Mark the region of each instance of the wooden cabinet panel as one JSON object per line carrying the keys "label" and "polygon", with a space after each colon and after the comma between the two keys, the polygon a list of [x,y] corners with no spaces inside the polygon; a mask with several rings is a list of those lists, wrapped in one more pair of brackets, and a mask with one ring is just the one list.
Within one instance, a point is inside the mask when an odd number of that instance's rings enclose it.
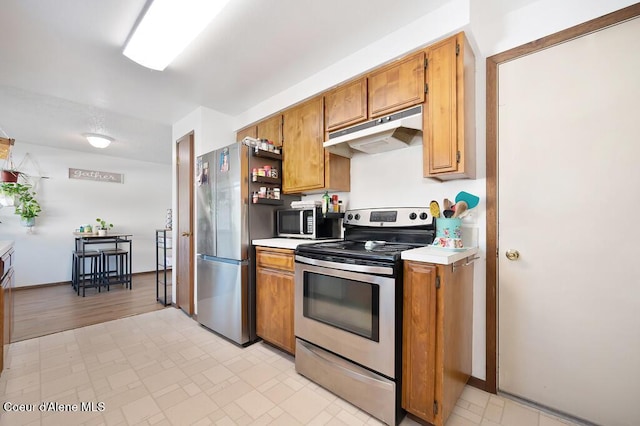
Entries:
{"label": "wooden cabinet panel", "polygon": [[277,115],[262,121],[257,124],[257,138],[261,139],[265,139],[269,140],[273,142],[275,146],[282,146],[282,115]]}
{"label": "wooden cabinet panel", "polygon": [[470,376],[471,370],[473,291],[473,263],[464,259],[453,265],[437,265],[408,261],[404,262],[403,371],[402,396],[402,406],[410,413],[436,426],[443,426],[451,413]]}
{"label": "wooden cabinet panel", "polygon": [[257,335],[266,341],[285,350],[290,353],[295,353],[294,319],[294,277],[293,270],[294,254],[293,250],[256,247],[257,262],[256,271],[256,329]]}
{"label": "wooden cabinet panel", "polygon": [[412,262],[405,262],[404,270],[403,364],[402,406],[409,412],[433,423],[434,416],[435,385],[436,311],[436,281],[437,269],[434,265]]}
{"label": "wooden cabinet panel", "polygon": [[257,127],[256,125],[252,125],[242,129],[237,132],[236,136],[236,140],[237,142],[241,142],[245,137],[257,138]]}
{"label": "wooden cabinet panel", "polygon": [[257,266],[262,267],[271,268],[293,272],[294,270],[294,260],[292,250],[286,249],[278,249],[274,248],[267,250],[265,250],[258,248],[256,254],[257,262]]}
{"label": "wooden cabinet panel", "polygon": [[332,131],[367,120],[367,78],[361,78],[328,92],[325,96],[325,118],[327,131]]}
{"label": "wooden cabinet panel", "polygon": [[309,101],[285,111],[283,115],[284,119],[283,128],[283,158],[283,193],[297,193],[310,190],[325,188],[325,154],[323,146],[324,133],[323,114],[323,97],[317,97]]}
{"label": "wooden cabinet panel", "polygon": [[424,176],[437,178],[443,180],[466,177],[475,178],[475,148],[474,93],[475,59],[464,34],[461,33],[427,48],[428,65],[426,75],[428,90],[424,113],[423,160]]}
{"label": "wooden cabinet panel", "polygon": [[407,58],[369,74],[368,79],[368,105],[370,118],[376,118],[424,102],[425,96],[425,52],[420,52]]}

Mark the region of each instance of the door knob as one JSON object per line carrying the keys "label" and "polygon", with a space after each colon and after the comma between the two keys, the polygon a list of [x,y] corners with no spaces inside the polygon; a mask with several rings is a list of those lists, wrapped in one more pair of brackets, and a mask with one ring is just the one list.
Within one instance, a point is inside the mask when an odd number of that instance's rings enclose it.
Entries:
{"label": "door knob", "polygon": [[511,250],[507,250],[505,254],[508,260],[513,261],[515,261],[519,259],[520,255],[518,251],[517,250],[509,249]]}
{"label": "door knob", "polygon": [[189,232],[182,232],[182,236],[191,236],[191,233]]}

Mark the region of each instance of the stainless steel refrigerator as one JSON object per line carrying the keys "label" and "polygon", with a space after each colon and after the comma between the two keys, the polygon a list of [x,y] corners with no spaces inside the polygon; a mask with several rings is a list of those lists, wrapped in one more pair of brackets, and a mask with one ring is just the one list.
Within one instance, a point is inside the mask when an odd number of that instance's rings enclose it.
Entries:
{"label": "stainless steel refrigerator", "polygon": [[197,157],[197,319],[200,324],[240,345],[247,345],[257,340],[255,322],[255,250],[251,244],[251,239],[268,238],[275,236],[275,211],[278,205],[251,204],[251,169],[259,164],[261,160],[253,156],[250,148],[239,142]]}

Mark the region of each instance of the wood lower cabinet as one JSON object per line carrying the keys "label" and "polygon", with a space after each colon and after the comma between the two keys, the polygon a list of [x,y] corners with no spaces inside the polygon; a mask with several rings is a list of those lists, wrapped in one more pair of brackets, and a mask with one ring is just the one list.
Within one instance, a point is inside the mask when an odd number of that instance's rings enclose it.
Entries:
{"label": "wood lower cabinet", "polygon": [[402,407],[411,414],[436,426],[443,426],[452,411],[471,373],[472,319],[472,297],[473,266],[464,259],[452,265],[438,265],[409,261],[404,262],[403,337],[403,358]]}
{"label": "wood lower cabinet", "polygon": [[323,97],[319,96],[283,112],[283,193],[288,194],[316,192],[325,190],[340,191],[350,191],[350,160],[330,153],[323,148],[323,144],[325,136],[324,127],[324,108]]}
{"label": "wood lower cabinet", "polygon": [[475,88],[475,57],[463,32],[427,48],[428,64],[426,74],[428,89],[423,116],[423,176],[446,180],[464,178],[475,178],[475,120],[474,116]]}
{"label": "wood lower cabinet", "polygon": [[332,90],[325,95],[325,114],[326,130],[329,132],[359,123],[368,119],[367,98],[367,78],[362,78]]}
{"label": "wood lower cabinet", "polygon": [[295,354],[294,320],[294,251],[287,249],[256,247],[256,327],[257,335],[267,342],[272,344],[292,354]]}
{"label": "wood lower cabinet", "polygon": [[425,96],[425,53],[422,51],[368,74],[368,105],[370,118],[377,118],[424,102]]}

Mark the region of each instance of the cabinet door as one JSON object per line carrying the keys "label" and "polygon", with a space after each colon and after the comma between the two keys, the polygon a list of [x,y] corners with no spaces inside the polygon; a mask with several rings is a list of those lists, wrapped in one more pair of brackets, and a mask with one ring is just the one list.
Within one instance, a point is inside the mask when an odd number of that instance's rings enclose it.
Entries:
{"label": "cabinet door", "polygon": [[424,102],[425,80],[425,52],[420,52],[399,62],[383,68],[370,74],[368,83],[369,87],[368,95],[369,113],[371,118],[382,116]]}
{"label": "cabinet door", "polygon": [[257,124],[257,138],[262,139],[267,139],[273,142],[275,146],[282,146],[282,115],[277,115],[262,121]]}
{"label": "cabinet door", "polygon": [[310,190],[324,188],[325,164],[325,155],[323,145],[324,128],[323,121],[323,97],[318,97],[299,105],[284,112],[283,140],[283,189],[284,193],[295,193]]}
{"label": "cabinet door", "polygon": [[291,353],[295,353],[294,320],[293,316],[294,296],[294,274],[260,267],[256,268],[256,327],[257,335],[269,342]]}
{"label": "cabinet door", "polygon": [[403,360],[402,407],[411,413],[429,422],[434,423],[434,417],[436,354],[436,283],[437,269],[435,265],[415,262],[405,262],[404,266],[403,333]]}
{"label": "cabinet door", "polygon": [[237,132],[236,139],[237,142],[241,142],[245,137],[257,138],[257,126],[253,125],[242,129]]}
{"label": "cabinet door", "polygon": [[327,131],[332,131],[367,120],[367,78],[360,79],[337,88],[329,92],[325,96],[325,118]]}
{"label": "cabinet door", "polygon": [[436,177],[444,180],[464,177],[475,178],[475,126],[473,109],[474,95],[474,56],[463,34],[461,33],[435,45],[428,49],[428,65],[426,75],[428,90],[423,127],[424,131],[423,164],[425,177]]}

